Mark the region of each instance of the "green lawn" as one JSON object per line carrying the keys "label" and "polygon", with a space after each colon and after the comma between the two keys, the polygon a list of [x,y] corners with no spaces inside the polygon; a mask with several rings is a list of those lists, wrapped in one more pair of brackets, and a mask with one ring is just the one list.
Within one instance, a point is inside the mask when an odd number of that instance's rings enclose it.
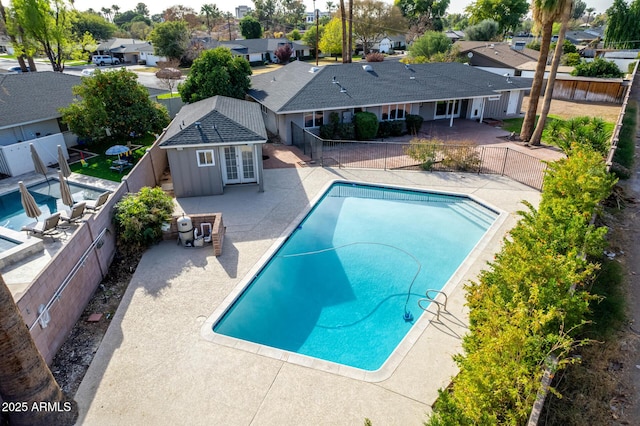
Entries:
{"label": "green lawn", "polygon": [[179,98],[180,96],[181,95],[177,92],[169,94],[164,94],[158,95],[157,99],[164,99],[175,98]]}
{"label": "green lawn", "polygon": [[[98,154],[97,156],[85,160],[86,166],[84,166],[79,162],[70,165],[72,172],[117,182],[120,182],[122,177],[131,169],[125,169],[122,174],[109,168],[112,166],[112,161],[117,159],[117,156],[109,156],[105,155],[105,151],[110,147],[114,145],[126,145],[128,140],[110,140],[79,146],[80,149]],[[144,137],[132,140],[132,145],[142,145],[142,147],[135,150],[133,154],[133,163],[137,162],[144,154],[146,149],[152,145],[155,140],[154,135],[148,135]]]}
{"label": "green lawn", "polygon": [[[509,132],[514,132],[519,135],[524,120],[524,116],[519,118],[504,119],[502,129]],[[549,115],[546,121],[545,125],[545,129],[542,135],[542,143],[549,145],[555,145],[549,138],[547,133],[550,126],[552,122],[557,121],[563,122],[568,121],[558,116],[553,115]],[[605,129],[610,132],[612,132],[614,128],[614,123],[606,122],[605,125]],[[536,124],[538,119],[539,116],[536,116]]]}

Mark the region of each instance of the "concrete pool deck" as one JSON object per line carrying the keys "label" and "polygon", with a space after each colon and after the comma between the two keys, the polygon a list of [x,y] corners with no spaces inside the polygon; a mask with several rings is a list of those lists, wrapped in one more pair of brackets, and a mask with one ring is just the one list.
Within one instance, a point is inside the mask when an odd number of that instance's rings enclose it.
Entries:
{"label": "concrete pool deck", "polygon": [[[77,424],[90,425],[135,424],[167,424],[284,425],[311,424],[358,425],[368,418],[376,425],[420,425],[426,419],[439,388],[446,386],[457,369],[451,357],[461,350],[461,337],[466,331],[467,316],[462,283],[474,278],[499,249],[504,235],[517,221],[515,212],[523,208],[521,199],[538,205],[540,192],[500,176],[451,173],[399,172],[372,170],[349,170],[309,167],[265,170],[265,192],[259,194],[255,186],[226,187],[225,195],[178,199],[177,208],[188,214],[222,212],[227,231],[222,255],[216,258],[211,247],[185,248],[173,242],[162,242],[145,253],[86,375],[75,396],[81,413]],[[448,312],[428,325],[388,377],[382,381],[370,382],[287,362],[247,351],[210,342],[202,337],[202,325],[293,221],[309,207],[309,203],[334,179],[361,181],[469,194],[509,213],[497,232],[469,256],[467,264],[454,275],[456,282],[449,283]]]}

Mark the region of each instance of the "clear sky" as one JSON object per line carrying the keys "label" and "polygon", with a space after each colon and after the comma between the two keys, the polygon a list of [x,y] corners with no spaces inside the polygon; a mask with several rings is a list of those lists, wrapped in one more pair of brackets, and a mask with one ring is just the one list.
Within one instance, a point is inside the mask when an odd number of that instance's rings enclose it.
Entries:
{"label": "clear sky", "polygon": [[[192,8],[199,12],[202,5],[213,3],[222,11],[229,11],[235,14],[235,7],[242,5],[246,5],[253,8],[253,1],[249,0],[224,0],[220,1],[204,0],[150,0],[141,2],[145,3],[152,14],[160,13],[170,7],[176,5],[181,5]],[[121,12],[134,9],[136,5],[141,0],[75,0],[75,7],[82,11],[91,8],[99,12],[103,6],[109,8],[114,4],[120,7]],[[613,0],[584,0],[588,7],[594,7],[597,13],[604,12],[613,2]],[[463,12],[465,7],[474,0],[450,0],[450,4],[448,10],[449,13],[458,13]],[[322,11],[326,11],[326,0],[316,0],[316,7]],[[313,10],[313,0],[303,0],[309,11]],[[333,4],[339,4],[339,0],[334,0]],[[390,4],[393,0],[384,0]]]}

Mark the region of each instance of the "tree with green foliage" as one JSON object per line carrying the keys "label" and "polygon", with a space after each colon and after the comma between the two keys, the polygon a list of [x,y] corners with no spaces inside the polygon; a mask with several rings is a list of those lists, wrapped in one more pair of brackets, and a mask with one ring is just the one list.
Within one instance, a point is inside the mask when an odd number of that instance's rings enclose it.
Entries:
{"label": "tree with green foliage", "polygon": [[443,33],[434,31],[428,31],[423,36],[416,40],[414,42],[409,49],[410,56],[415,58],[422,57],[429,58],[437,53],[446,53],[452,46],[451,40]]}
{"label": "tree with green foliage", "polygon": [[110,137],[121,139],[128,138],[132,131],[136,134],[159,133],[169,124],[170,120],[168,113],[165,107],[151,100],[147,89],[137,82],[137,75],[123,68],[119,70],[102,72],[98,69],[92,77],[83,78],[80,85],[73,87],[73,93],[78,99],[67,107],[60,109],[62,119],[69,127],[72,132],[82,138],[94,141],[104,140]]}
{"label": "tree with green foliage", "polygon": [[499,26],[498,31],[500,34],[504,34],[517,28],[523,18],[529,10],[529,3],[525,0],[476,0],[470,4],[465,8],[465,12],[469,14],[469,23],[473,25],[477,24],[487,19],[491,19],[497,22]]}
{"label": "tree with green foliage", "polygon": [[12,0],[14,16],[16,20],[12,28],[17,38],[25,37],[35,41],[47,57],[52,67],[53,71],[60,72],[64,71],[64,62],[74,47],[72,29],[73,13],[69,10],[65,0]]}
{"label": "tree with green foliage", "polygon": [[571,17],[571,19],[577,20],[581,18],[584,14],[587,6],[585,2],[581,0],[574,0],[573,3],[573,9]]}
{"label": "tree with green foliage", "polygon": [[625,75],[613,61],[608,61],[602,58],[596,58],[590,62],[582,62],[574,67],[576,68],[570,74],[576,76],[580,76],[604,78],[619,78]]}
{"label": "tree with green foliage", "polygon": [[342,44],[341,21],[339,17],[334,17],[324,28],[322,32],[322,37],[319,42],[319,49],[324,53],[333,56],[337,57],[342,54]]}
{"label": "tree with green foliage", "polygon": [[428,30],[439,30],[443,28],[442,21],[451,0],[394,0],[394,5],[399,8],[402,14],[412,26],[419,26],[425,30],[419,32],[419,36]]}
{"label": "tree with green foliage", "polygon": [[246,39],[258,39],[262,37],[262,28],[260,24],[253,16],[247,15],[240,21],[240,25],[241,33]]}
{"label": "tree with green foliage", "polygon": [[171,59],[179,59],[183,57],[187,49],[189,41],[189,31],[184,21],[167,21],[156,25],[149,37],[153,44],[155,53],[161,56],[165,56]]}
{"label": "tree with green foliage", "polygon": [[[311,55],[315,57],[316,51],[316,42],[319,45],[319,40],[321,40],[324,34],[325,26],[319,25],[318,27],[314,26],[310,27],[303,35],[302,39],[309,47]],[[319,51],[323,50],[318,46]]]}
{"label": "tree with green foliage", "polygon": [[114,218],[119,239],[119,244],[129,250],[141,249],[158,242],[162,239],[162,224],[171,220],[174,207],[172,198],[159,187],[152,188],[148,187],[142,187],[139,192],[126,194],[115,206],[115,213]]}
{"label": "tree with green foliage", "polygon": [[447,14],[444,18],[443,24],[445,28],[453,30],[463,30],[469,26],[468,16],[466,14],[456,13],[451,14]]}
{"label": "tree with green foliage", "polygon": [[215,4],[204,4],[201,8],[201,14],[205,16],[205,24],[210,34],[212,30],[216,21],[222,17],[222,13]]}
{"label": "tree with green foliage", "polygon": [[301,40],[302,36],[302,34],[296,29],[295,29],[286,35],[289,40],[295,40],[293,41]]}
{"label": "tree with green foliage", "polygon": [[363,44],[363,55],[366,56],[373,44],[377,43],[386,35],[392,35],[401,33],[406,27],[406,23],[399,8],[388,4],[380,0],[359,0],[354,2],[352,25],[353,36]]}
{"label": "tree with green foliage", "polygon": [[640,27],[637,22],[640,22],[640,0],[633,0],[629,5],[623,0],[614,0],[612,6],[606,11],[607,21],[607,25],[604,39],[605,47],[610,47],[618,49],[635,49],[640,47]]}
{"label": "tree with green foliage", "polygon": [[276,22],[277,0],[253,0],[254,5],[254,9],[252,15],[258,22],[264,26],[265,30],[273,29],[274,25]]}
{"label": "tree with green foliage", "polygon": [[92,35],[93,38],[97,40],[106,40],[112,37],[117,29],[115,25],[108,21],[100,15],[94,13],[84,12],[77,12],[76,16],[72,23],[72,31],[76,36],[85,34],[87,32]]}
{"label": "tree with green foliage", "polygon": [[252,73],[249,62],[241,56],[233,56],[228,48],[221,47],[204,51],[193,63],[186,81],[178,86],[178,90],[184,102],[191,103],[217,95],[221,95],[240,99],[244,98],[250,86],[250,81],[249,77]]}
{"label": "tree with green foliage", "polygon": [[137,14],[143,16],[143,17],[147,17],[149,16],[149,12],[148,8],[145,3],[140,3],[142,2],[138,3],[137,4],[134,10]]}
{"label": "tree with green foliage", "polygon": [[465,29],[465,39],[476,41],[489,41],[494,40],[497,36],[499,32],[499,23],[491,19],[486,19],[475,25],[470,26]]}
{"label": "tree with green foliage", "polygon": [[369,112],[359,112],[354,115],[354,121],[356,133],[357,140],[370,140],[376,137],[378,130],[379,124],[377,116],[373,113]]}
{"label": "tree with green foliage", "polygon": [[279,14],[279,19],[281,24],[287,31],[297,27],[304,28],[304,16],[307,8],[301,0],[280,0],[281,10]]}

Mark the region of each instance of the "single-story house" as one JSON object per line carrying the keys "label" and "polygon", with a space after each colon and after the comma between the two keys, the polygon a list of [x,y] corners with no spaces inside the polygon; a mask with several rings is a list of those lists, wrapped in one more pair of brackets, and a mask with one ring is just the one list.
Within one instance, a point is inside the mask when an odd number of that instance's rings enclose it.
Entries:
{"label": "single-story house", "polygon": [[446,30],[445,35],[450,39],[452,43],[454,43],[465,38],[465,34],[463,31],[457,30]]}
{"label": "single-story house", "polygon": [[9,37],[4,35],[0,35],[0,54],[6,54],[13,55],[14,53],[13,45],[12,44]]}
{"label": "single-story house", "polygon": [[467,60],[470,65],[491,72],[501,75],[508,74],[511,76],[521,76],[521,65],[538,60],[539,52],[535,50],[525,47],[525,42],[515,42],[514,44],[504,43],[496,43],[480,41],[459,41],[453,45],[458,48],[460,55]]}
{"label": "single-story house", "polygon": [[149,66],[156,66],[158,61],[166,61],[166,58],[154,54],[154,49],[151,42],[135,39],[114,38],[103,42],[98,46],[94,54],[101,55],[109,55],[118,58],[122,63],[137,64],[142,61]]}
{"label": "single-story house", "polygon": [[400,35],[396,36],[386,36],[382,38],[379,43],[374,43],[372,50],[374,51],[378,51],[382,53],[389,53],[395,51],[406,50],[406,40],[404,35]]}
{"label": "single-story house", "polygon": [[257,103],[221,96],[215,96],[184,106],[160,138],[159,147],[166,150],[172,177],[174,193],[176,197],[185,197],[215,195],[222,194],[225,185],[250,183],[258,185],[259,190],[263,191],[262,146],[268,139],[260,107]]}
{"label": "single-story house", "polygon": [[257,63],[262,64],[266,61],[271,62],[278,62],[275,52],[278,48],[286,44],[290,45],[293,51],[291,58],[293,60],[299,57],[306,57],[310,55],[310,49],[308,45],[297,41],[290,41],[285,38],[270,38],[266,39],[247,39],[228,41],[204,40],[202,41],[206,49],[212,49],[218,47],[225,47],[230,49],[233,55],[244,57],[248,62],[255,64]]}
{"label": "single-story house", "polygon": [[342,122],[351,122],[354,113],[365,111],[374,113],[380,121],[404,120],[407,114],[421,115],[425,120],[448,120],[452,126],[455,117],[480,120],[485,117],[499,119],[519,116],[524,92],[530,88],[531,80],[502,76],[460,63],[434,63],[406,65],[397,61],[370,63],[365,62],[315,67],[297,60],[271,73],[251,76],[252,86],[247,95],[260,104],[267,130],[278,135],[285,144],[292,144],[292,124],[307,129],[316,129],[329,122],[329,113],[338,112]]}
{"label": "single-story house", "polygon": [[[77,145],[77,137],[61,120],[60,108],[68,106],[76,99],[71,89],[82,82],[80,76],[50,71],[1,75],[0,80],[0,173],[11,176],[16,176],[35,170],[30,155],[29,143],[33,143],[47,166],[57,162],[57,145],[61,145],[66,154],[66,148]],[[150,96],[155,96],[166,91],[149,88]]]}

